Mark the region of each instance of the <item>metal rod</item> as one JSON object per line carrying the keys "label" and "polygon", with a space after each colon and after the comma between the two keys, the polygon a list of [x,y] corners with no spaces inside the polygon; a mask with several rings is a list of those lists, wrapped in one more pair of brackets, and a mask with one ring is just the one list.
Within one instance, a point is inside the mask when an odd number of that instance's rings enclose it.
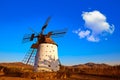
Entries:
{"label": "metal rod", "polygon": [[28,59],[26,64],[28,64],[29,61],[31,57],[34,52],[34,49],[33,49]]}

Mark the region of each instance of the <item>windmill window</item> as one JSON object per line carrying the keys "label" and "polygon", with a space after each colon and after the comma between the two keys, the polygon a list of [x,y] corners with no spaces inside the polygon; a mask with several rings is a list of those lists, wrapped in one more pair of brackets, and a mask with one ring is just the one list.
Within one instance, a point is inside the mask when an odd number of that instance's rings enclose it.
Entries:
{"label": "windmill window", "polygon": [[44,62],[46,61],[45,59]]}
{"label": "windmill window", "polygon": [[49,64],[48,67],[51,67]]}
{"label": "windmill window", "polygon": [[48,45],[47,46],[48,48]]}

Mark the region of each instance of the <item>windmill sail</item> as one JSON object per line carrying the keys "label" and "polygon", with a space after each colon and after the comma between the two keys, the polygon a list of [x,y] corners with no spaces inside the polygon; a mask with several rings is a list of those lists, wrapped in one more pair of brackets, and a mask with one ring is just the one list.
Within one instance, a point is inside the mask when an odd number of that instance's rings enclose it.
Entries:
{"label": "windmill sail", "polygon": [[24,43],[32,41],[34,41],[32,40],[38,36],[37,32],[36,34],[32,33],[34,34],[25,34],[23,38],[22,43]]}
{"label": "windmill sail", "polygon": [[48,17],[45,23],[42,28],[41,34],[43,34],[44,30],[48,25],[49,21],[50,21],[51,17]]}
{"label": "windmill sail", "polygon": [[56,37],[60,37],[65,36],[63,35],[67,32],[67,28],[59,30],[51,31],[52,32],[51,37],[54,37],[52,38]]}

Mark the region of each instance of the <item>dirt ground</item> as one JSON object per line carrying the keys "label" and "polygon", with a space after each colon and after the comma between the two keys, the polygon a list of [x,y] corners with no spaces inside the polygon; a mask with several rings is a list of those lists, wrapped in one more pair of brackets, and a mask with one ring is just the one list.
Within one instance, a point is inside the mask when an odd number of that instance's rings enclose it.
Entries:
{"label": "dirt ground", "polygon": [[[116,78],[104,77],[97,76],[85,75],[73,75],[69,78],[61,79],[64,80],[120,80],[120,79]],[[0,75],[0,80],[46,80],[43,78],[38,78],[34,79],[28,78],[14,77],[4,76],[5,75],[1,76]],[[60,79],[48,79],[51,80],[62,80]]]}
{"label": "dirt ground", "polygon": [[59,72],[43,72],[37,73],[33,72],[32,66],[26,65],[22,63],[2,63],[0,66],[0,80],[120,80],[120,65],[118,66],[111,66],[103,64],[91,64],[91,63],[83,65],[71,66],[72,67],[67,66],[63,66],[61,67]]}

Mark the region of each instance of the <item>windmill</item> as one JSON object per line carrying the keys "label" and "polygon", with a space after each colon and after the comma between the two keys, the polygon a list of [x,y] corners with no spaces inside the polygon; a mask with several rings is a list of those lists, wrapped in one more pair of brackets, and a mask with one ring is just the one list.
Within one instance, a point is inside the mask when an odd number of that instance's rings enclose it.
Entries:
{"label": "windmill", "polygon": [[27,35],[26,34],[23,38],[23,42],[34,41],[32,40],[37,39],[37,41],[31,45],[31,47],[29,51],[26,55],[24,59],[23,60],[24,63],[27,64],[33,64],[34,66],[34,71],[38,72],[47,71],[58,71],[60,67],[60,62],[58,56],[58,45],[53,41],[51,37],[60,37],[64,35],[67,31],[67,29],[64,29],[55,31],[51,31],[46,34],[44,34],[44,31],[48,25],[49,20],[50,22],[50,17],[48,17],[44,25],[42,26],[41,31],[40,33],[36,33],[34,30],[30,28],[31,31],[33,31],[33,34]]}

